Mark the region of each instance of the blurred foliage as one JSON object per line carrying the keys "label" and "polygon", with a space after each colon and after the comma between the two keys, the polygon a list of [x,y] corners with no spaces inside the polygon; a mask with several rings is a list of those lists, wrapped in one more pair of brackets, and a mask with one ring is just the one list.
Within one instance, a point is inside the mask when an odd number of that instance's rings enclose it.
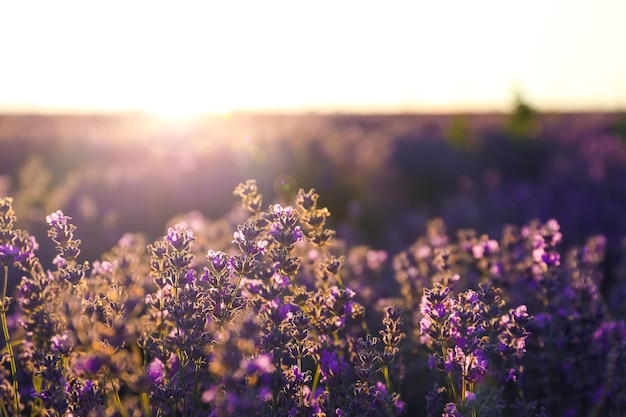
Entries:
{"label": "blurred foliage", "polygon": [[507,133],[515,139],[527,139],[536,137],[541,132],[541,123],[539,118],[539,114],[528,102],[524,100],[522,96],[518,94],[515,99],[514,103],[513,110],[508,117],[506,129]]}
{"label": "blurred foliage", "polygon": [[[569,244],[582,244],[587,236],[603,232],[609,241],[609,260],[615,258],[626,230],[626,146],[618,131],[625,117],[620,114],[540,114],[519,97],[512,114],[452,115],[265,115],[233,114],[227,117],[206,117],[178,123],[137,114],[106,116],[0,116],[0,189],[16,198],[22,226],[41,236],[45,235],[44,215],[59,208],[72,217],[80,232],[92,237],[83,249],[87,257],[95,258],[110,248],[126,232],[144,232],[150,240],[162,235],[162,225],[173,216],[197,210],[212,220],[227,214],[235,202],[232,190],[240,182],[255,177],[263,194],[277,201],[289,201],[298,188],[315,188],[332,214],[333,227],[351,244],[363,243],[394,252],[411,243],[430,218],[442,217],[451,231],[468,227],[496,236],[505,223],[523,224],[531,219],[558,218]],[[42,251],[53,251],[42,244]]]}
{"label": "blurred foliage", "polygon": [[619,112],[615,119],[610,125],[608,131],[616,135],[624,141],[626,141],[626,112]]}

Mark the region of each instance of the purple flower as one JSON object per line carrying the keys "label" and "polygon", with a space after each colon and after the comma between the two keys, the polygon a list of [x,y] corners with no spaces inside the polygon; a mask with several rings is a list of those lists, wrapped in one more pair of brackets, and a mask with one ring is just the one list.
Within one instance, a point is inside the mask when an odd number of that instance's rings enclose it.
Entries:
{"label": "purple flower", "polygon": [[10,265],[15,259],[19,253],[19,249],[11,244],[7,243],[3,243],[5,244],[0,244],[0,263],[4,265]]}
{"label": "purple flower", "polygon": [[463,417],[463,416],[457,409],[457,407],[455,403],[447,403],[444,407],[442,417]]}
{"label": "purple flower", "polygon": [[327,350],[323,350],[320,354],[320,364],[322,375],[326,377],[330,377],[337,376],[340,372],[342,367],[337,355]]}
{"label": "purple flower", "polygon": [[557,253],[552,252],[554,253],[543,253],[541,256],[541,261],[543,261],[546,265],[551,266],[559,266],[560,264],[560,255]]}
{"label": "purple flower", "polygon": [[69,354],[73,347],[75,342],[70,336],[68,332],[64,331],[61,335],[56,335],[52,336],[51,341],[51,348],[55,351],[59,352],[65,355]]}
{"label": "purple flower", "polygon": [[195,275],[196,275],[196,271],[192,269],[190,269],[186,271],[184,279],[185,283],[190,284],[194,282],[196,278]]}
{"label": "purple flower", "polygon": [[248,374],[258,373],[263,374],[270,374],[274,372],[276,368],[272,362],[271,354],[262,354],[252,360],[246,362],[245,368]]}
{"label": "purple flower", "polygon": [[295,385],[298,386],[306,384],[311,378],[309,371],[302,372],[297,365],[292,365],[291,368],[286,371],[286,375],[288,380]]}
{"label": "purple flower", "polygon": [[274,204],[271,208],[271,214],[273,214],[277,216],[282,219],[287,219],[293,216],[294,211],[292,206],[288,206],[283,208],[280,204]]}
{"label": "purple flower", "polygon": [[517,378],[516,373],[514,368],[510,368],[507,375],[506,380],[507,381],[517,381]]}
{"label": "purple flower", "polygon": [[218,274],[222,272],[228,265],[229,257],[225,252],[209,250],[207,254],[207,258],[209,262],[212,267]]}
{"label": "purple flower", "polygon": [[509,311],[513,317],[515,322],[519,325],[524,326],[529,322],[531,318],[528,314],[527,312],[527,308],[525,305],[521,305],[516,308]]}
{"label": "purple flower", "polygon": [[181,251],[188,250],[190,243],[195,240],[192,229],[170,228],[169,227],[167,235],[163,238],[169,242],[174,249],[180,252]]}
{"label": "purple flower", "polygon": [[148,378],[152,383],[157,384],[162,384],[164,380],[165,376],[165,367],[163,363],[159,358],[154,358],[148,365],[146,370],[146,374]]}
{"label": "purple flower", "polygon": [[71,284],[75,285],[79,283],[81,279],[85,278],[85,273],[88,269],[88,265],[86,262],[85,264],[71,265],[65,268],[59,269],[59,273],[61,278],[65,280]]}
{"label": "purple flower", "polygon": [[115,267],[111,262],[105,261],[99,262],[101,261],[94,261],[92,268],[92,275],[103,274],[110,274],[114,272],[115,271]]}
{"label": "purple flower", "polygon": [[453,349],[448,349],[444,362],[444,372],[452,372],[456,365],[463,364],[464,353],[458,346]]}
{"label": "purple flower", "polygon": [[485,252],[485,248],[484,246],[480,244],[477,244],[472,247],[472,253],[475,259],[481,259],[483,256]]}
{"label": "purple flower", "polygon": [[304,234],[301,229],[300,226],[297,226],[293,229],[292,234],[293,240],[297,242],[298,241],[302,240],[304,238]]}
{"label": "purple flower", "polygon": [[290,205],[284,208],[277,204],[271,208],[266,220],[271,221],[268,234],[279,244],[288,248],[304,238],[304,234],[299,226],[297,225],[298,219],[297,214]]}
{"label": "purple flower", "polygon": [[265,240],[261,240],[257,242],[255,239],[260,233],[260,231],[255,229],[251,223],[238,227],[238,230],[234,232],[233,236],[234,238],[233,243],[237,244],[242,252],[247,255],[253,256],[259,253],[264,252],[265,248],[269,243]]}
{"label": "purple flower", "polygon": [[52,262],[57,268],[58,269],[66,268],[67,266],[67,262],[65,258],[64,258],[60,255],[56,255]]}
{"label": "purple flower", "polygon": [[429,355],[428,364],[429,368],[432,369],[436,367],[437,365],[437,358],[432,354]]}
{"label": "purple flower", "polygon": [[88,379],[89,380],[86,380],[80,391],[80,399],[84,401],[85,400],[89,398],[97,389],[97,387],[93,381]]}
{"label": "purple flower", "polygon": [[118,241],[118,246],[122,247],[123,248],[127,248],[132,247],[135,243],[136,245],[136,238],[133,234],[126,232]]}
{"label": "purple flower", "polygon": [[465,396],[465,401],[469,403],[475,401],[476,399],[476,395],[475,393],[470,391],[466,391]]}
{"label": "purple flower", "polygon": [[51,226],[59,228],[63,228],[67,223],[68,222],[66,221],[71,219],[71,217],[64,215],[62,211],[61,210],[57,210],[57,211],[46,216],[46,222]]}
{"label": "purple flower", "polygon": [[465,374],[469,382],[477,382],[481,377],[487,370],[488,362],[486,357],[483,351],[478,349],[465,357],[464,360]]}
{"label": "purple flower", "polygon": [[105,357],[101,355],[97,354],[93,355],[87,354],[78,358],[75,363],[75,370],[92,374],[96,374],[107,361]]}
{"label": "purple flower", "polygon": [[30,262],[35,258],[35,251],[39,249],[39,245],[34,236],[29,236],[25,233],[17,233],[15,243],[19,248],[19,252],[14,261],[24,270],[28,270],[30,266]]}
{"label": "purple flower", "polygon": [[301,206],[304,210],[309,211],[315,209],[317,200],[319,196],[314,189],[310,189],[308,192],[304,192],[304,189],[299,189],[298,194],[296,197],[296,203]]}

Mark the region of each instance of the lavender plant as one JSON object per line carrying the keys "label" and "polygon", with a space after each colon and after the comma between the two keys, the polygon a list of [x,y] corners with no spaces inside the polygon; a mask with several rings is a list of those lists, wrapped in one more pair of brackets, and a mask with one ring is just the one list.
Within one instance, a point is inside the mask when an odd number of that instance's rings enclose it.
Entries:
{"label": "lavender plant", "polygon": [[18,235],[13,229],[13,224],[16,219],[15,214],[11,206],[12,198],[2,198],[0,201],[0,264],[2,264],[3,270],[2,291],[0,294],[0,319],[6,352],[2,354],[2,363],[8,362],[10,367],[10,377],[12,380],[12,384],[7,384],[8,380],[3,379],[4,383],[1,386],[2,412],[6,415],[10,412],[14,414],[18,414],[20,409],[20,402],[19,397],[16,365],[16,361],[7,322],[7,315],[11,301],[7,296],[8,270],[9,265],[13,264],[20,255],[20,248],[14,244]]}
{"label": "lavender plant", "polygon": [[[320,205],[317,192],[300,190],[293,201],[265,206],[255,181],[247,181],[234,189],[244,211],[218,222],[207,222],[196,213],[171,224],[162,238],[147,245],[143,237],[126,233],[112,249],[94,262],[81,261],[81,242],[71,218],[59,210],[47,216],[48,234],[56,249],[52,270],[46,270],[36,256],[37,240],[16,227],[11,198],[0,199],[0,262],[4,268],[0,316],[3,332],[0,368],[0,415],[97,416],[392,416],[409,415],[481,417],[564,417],[600,411],[610,416],[622,415],[625,408],[622,379],[626,326],[607,311],[600,290],[606,239],[594,235],[584,246],[562,252],[560,226],[555,220],[505,228],[499,241],[471,230],[458,230],[456,241],[449,237],[441,219],[428,223],[426,235],[392,259],[383,251],[362,246],[348,248],[329,227],[330,210]],[[7,296],[10,268],[23,275],[13,297]],[[396,279],[391,282],[390,266]]]}

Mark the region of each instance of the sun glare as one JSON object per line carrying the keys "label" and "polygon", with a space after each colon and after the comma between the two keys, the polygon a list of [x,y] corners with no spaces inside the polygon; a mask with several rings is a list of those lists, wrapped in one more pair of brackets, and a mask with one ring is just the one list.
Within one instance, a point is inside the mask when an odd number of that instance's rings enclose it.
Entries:
{"label": "sun glare", "polygon": [[153,103],[142,106],[139,110],[153,115],[166,121],[177,122],[185,122],[207,114],[223,116],[227,116],[229,112],[228,108],[210,107],[205,106],[201,103],[184,103],[167,101],[162,103]]}
{"label": "sun glare", "polygon": [[36,14],[28,2],[12,2],[0,15],[0,41],[6,63],[0,78],[0,108],[94,111],[146,111],[173,118],[189,117],[201,113],[222,113],[235,110],[323,110],[365,108],[449,109],[460,108],[507,108],[514,89],[521,89],[532,102],[570,104],[576,102],[609,106],[626,100],[625,80],[626,54],[617,54],[624,31],[620,19],[626,12],[625,2],[602,0],[606,7],[577,4],[559,0],[546,7],[540,0],[531,0],[516,10],[495,0],[477,0],[473,2],[402,2],[386,8],[375,2],[317,2],[312,5],[276,0],[261,2],[180,2],[175,7],[163,2],[113,0],[96,4],[74,0],[38,3]]}

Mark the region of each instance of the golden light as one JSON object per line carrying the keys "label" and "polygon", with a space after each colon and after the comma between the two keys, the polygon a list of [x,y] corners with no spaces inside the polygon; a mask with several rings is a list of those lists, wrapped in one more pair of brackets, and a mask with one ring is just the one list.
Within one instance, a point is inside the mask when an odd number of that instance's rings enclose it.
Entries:
{"label": "golden light", "polygon": [[184,1],[174,3],[139,0],[131,2],[115,0],[99,3],[64,0],[52,2],[32,0],[5,4],[0,19],[0,40],[3,52],[3,65],[0,80],[0,110],[89,111],[148,111],[177,118],[205,112],[221,113],[233,110],[418,110],[507,109],[515,93],[521,90],[530,101],[551,106],[585,105],[608,108],[626,104],[626,55],[618,53],[626,30],[619,19],[626,14],[626,1],[604,0],[593,3],[529,0],[520,7],[494,0],[429,2],[415,1],[394,1],[387,3],[349,0],[304,3],[281,0],[216,2]]}

